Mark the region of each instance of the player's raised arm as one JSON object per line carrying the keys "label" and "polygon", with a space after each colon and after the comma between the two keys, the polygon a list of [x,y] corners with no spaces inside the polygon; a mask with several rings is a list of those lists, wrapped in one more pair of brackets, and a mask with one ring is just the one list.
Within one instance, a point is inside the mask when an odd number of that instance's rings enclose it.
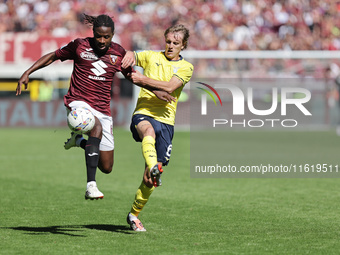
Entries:
{"label": "player's raised arm", "polygon": [[27,90],[27,88],[29,80],[29,75],[35,71],[42,68],[47,66],[54,62],[56,60],[56,56],[54,51],[43,56],[38,60],[28,69],[23,73],[18,82],[18,84],[16,90],[16,96],[21,94],[22,89],[22,85],[26,86],[25,87],[25,90]]}

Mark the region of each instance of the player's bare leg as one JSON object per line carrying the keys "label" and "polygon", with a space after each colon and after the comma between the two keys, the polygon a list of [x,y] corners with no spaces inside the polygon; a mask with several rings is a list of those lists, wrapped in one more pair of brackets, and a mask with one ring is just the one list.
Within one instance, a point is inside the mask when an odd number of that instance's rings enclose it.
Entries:
{"label": "player's bare leg", "polygon": [[64,145],[65,149],[69,149],[72,147],[80,147],[85,150],[85,154],[87,170],[87,189],[85,195],[85,199],[98,199],[104,197],[103,193],[98,190],[95,178],[97,166],[103,173],[109,174],[108,173],[112,172],[113,164],[114,151],[99,151],[99,145],[101,140],[102,134],[102,127],[99,120],[95,116],[96,122],[94,127],[88,134],[89,138],[87,141],[82,135],[78,135],[74,133],[71,133],[71,137]]}
{"label": "player's bare leg", "polygon": [[98,167],[103,173],[108,174],[112,172],[114,161],[114,150],[110,150],[112,151],[100,151],[100,155],[98,165]]}

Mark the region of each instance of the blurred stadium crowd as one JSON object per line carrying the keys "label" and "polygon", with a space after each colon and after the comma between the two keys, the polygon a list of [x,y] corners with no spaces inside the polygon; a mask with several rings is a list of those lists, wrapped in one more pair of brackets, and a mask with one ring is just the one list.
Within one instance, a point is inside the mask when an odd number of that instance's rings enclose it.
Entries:
{"label": "blurred stadium crowd", "polygon": [[340,1],[326,0],[242,0],[180,0],[160,1],[138,0],[119,0],[115,1],[103,0],[80,0],[76,1],[66,0],[0,0],[0,32],[37,32],[43,35],[59,36],[88,34],[88,28],[82,24],[82,13],[97,15],[103,13],[113,16],[116,24],[116,34],[127,33],[131,35],[131,49],[149,49],[160,50],[163,44],[163,32],[165,28],[174,23],[183,23],[191,30],[191,37],[189,49],[204,50],[340,50]]}
{"label": "blurred stadium crowd", "polygon": [[[237,79],[248,78],[269,78],[268,88],[276,80],[270,78],[313,78],[323,82],[314,84],[316,88],[321,90],[320,95],[328,100],[324,105],[328,105],[332,102],[340,102],[340,58],[328,59],[314,57],[303,59],[281,59],[275,57],[276,50],[295,51],[302,50],[311,51],[320,57],[320,50],[340,50],[340,0],[162,0],[158,1],[142,0],[0,0],[0,35],[5,32],[16,33],[25,32],[36,33],[40,36],[67,37],[71,38],[92,36],[92,32],[87,25],[83,25],[83,13],[91,15],[107,14],[114,19],[116,28],[114,41],[120,43],[126,50],[136,50],[143,49],[162,50],[164,46],[164,29],[175,23],[181,23],[187,26],[190,30],[191,35],[188,50],[253,51],[273,51],[273,58],[219,58],[215,55],[210,58],[202,58],[198,56],[189,60],[195,66],[194,81],[212,82],[227,78]],[[115,84],[114,95],[119,94],[119,85]],[[116,111],[123,117],[122,111]],[[183,119],[188,119],[185,113]]]}

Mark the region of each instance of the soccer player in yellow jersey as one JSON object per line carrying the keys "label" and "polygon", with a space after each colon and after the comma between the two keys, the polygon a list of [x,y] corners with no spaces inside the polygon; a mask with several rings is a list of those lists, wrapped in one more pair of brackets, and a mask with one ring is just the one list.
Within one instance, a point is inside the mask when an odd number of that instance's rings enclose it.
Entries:
{"label": "soccer player in yellow jersey", "polygon": [[[150,51],[127,52],[122,62],[122,67],[126,68],[130,65],[136,65],[144,68],[144,75],[137,71],[131,73],[131,79],[134,84],[141,86],[141,90],[138,99],[136,107],[132,117],[132,122],[130,128],[135,140],[142,143],[142,151],[145,161],[145,168],[142,182],[137,191],[135,197],[131,210],[127,217],[127,221],[133,231],[146,231],[139,219],[138,216],[155,188],[161,185],[161,175],[163,171],[162,166],[167,166],[171,154],[175,120],[177,101],[185,84],[190,80],[193,72],[193,65],[185,60],[179,53],[187,47],[189,35],[189,31],[184,25],[174,25],[166,30],[164,34],[165,38],[165,51],[160,52]],[[164,101],[160,100],[151,92],[144,88],[150,88],[162,90],[168,92],[173,97],[171,101]]]}

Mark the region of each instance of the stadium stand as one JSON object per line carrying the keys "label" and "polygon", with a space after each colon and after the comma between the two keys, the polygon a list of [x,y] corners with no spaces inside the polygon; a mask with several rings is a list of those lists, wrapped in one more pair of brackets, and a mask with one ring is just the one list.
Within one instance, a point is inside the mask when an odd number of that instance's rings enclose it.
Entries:
{"label": "stadium stand", "polygon": [[165,27],[177,22],[184,23],[192,31],[192,35],[189,49],[204,50],[340,50],[340,21],[339,17],[340,5],[339,1],[323,0],[305,0],[301,1],[293,0],[284,1],[268,0],[239,1],[233,0],[179,0],[163,1],[133,0],[107,1],[103,0],[81,1],[54,0],[50,1],[34,0],[0,0],[0,32],[38,32],[42,35],[62,36],[88,33],[86,27],[82,25],[82,13],[94,14],[107,13],[115,18],[116,26],[117,35],[126,34],[131,35],[131,49],[161,49],[163,38],[162,34]]}
{"label": "stadium stand", "polygon": [[[15,86],[19,74],[34,60],[43,54],[63,45],[73,38],[91,36],[92,32],[83,22],[83,13],[94,15],[105,13],[114,18],[116,29],[114,40],[129,50],[149,49],[158,50],[163,49],[164,39],[163,34],[164,28],[176,23],[182,23],[190,29],[191,34],[188,48],[182,55],[194,64],[195,72],[191,83],[217,79],[236,78],[310,78],[324,80],[324,84],[319,86],[323,94],[324,105],[328,105],[329,98],[339,100],[338,83],[333,81],[340,80],[340,59],[339,55],[340,45],[340,2],[328,0],[213,0],[179,0],[161,1],[139,0],[88,0],[73,1],[69,0],[0,0],[0,64],[2,68],[0,75],[0,97],[5,98],[15,95],[10,91]],[[40,81],[46,78],[53,79],[55,88],[54,98],[61,98],[68,86],[67,81],[71,67],[66,64],[62,64],[31,77]],[[124,94],[131,98],[131,86],[121,86],[116,81],[113,93],[116,102]],[[179,124],[188,118],[178,116]],[[122,111],[116,110],[117,114],[123,116]],[[128,88],[128,94],[121,88]],[[120,123],[127,122],[122,117]],[[128,102],[124,108],[129,109]],[[184,105],[189,102],[180,102]]]}

